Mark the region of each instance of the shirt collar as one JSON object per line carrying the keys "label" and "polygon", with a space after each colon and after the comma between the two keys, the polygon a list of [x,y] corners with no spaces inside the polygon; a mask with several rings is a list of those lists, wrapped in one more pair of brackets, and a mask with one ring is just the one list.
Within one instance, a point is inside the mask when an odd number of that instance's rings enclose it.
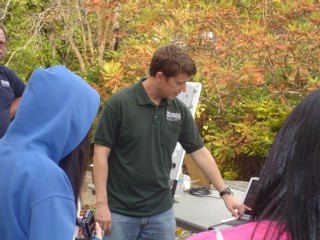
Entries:
{"label": "shirt collar", "polygon": [[[137,84],[136,85],[135,90],[135,94],[137,101],[139,105],[146,105],[150,104],[154,105],[154,104],[150,99],[143,86],[142,82],[148,78],[141,78]],[[164,99],[163,98],[160,104],[161,105],[172,105],[172,100]]]}

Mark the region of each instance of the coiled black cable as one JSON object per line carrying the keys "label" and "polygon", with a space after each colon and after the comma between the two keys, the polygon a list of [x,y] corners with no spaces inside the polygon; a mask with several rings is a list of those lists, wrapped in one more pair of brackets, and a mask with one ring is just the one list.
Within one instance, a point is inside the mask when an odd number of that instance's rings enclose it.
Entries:
{"label": "coiled black cable", "polygon": [[216,198],[220,199],[220,197],[216,197],[211,195],[212,194],[211,190],[207,187],[196,187],[198,188],[193,187],[189,189],[189,193],[194,196],[201,197],[207,197]]}

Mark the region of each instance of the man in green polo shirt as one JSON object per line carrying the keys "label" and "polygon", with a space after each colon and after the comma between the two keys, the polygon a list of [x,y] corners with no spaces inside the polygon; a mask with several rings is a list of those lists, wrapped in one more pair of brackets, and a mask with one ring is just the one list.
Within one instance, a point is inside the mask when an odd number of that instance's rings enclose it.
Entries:
{"label": "man in green polo shirt", "polygon": [[196,72],[195,62],[178,45],[167,45],[156,50],[151,61],[149,71],[149,77],[142,79],[137,83],[113,95],[106,103],[99,119],[94,138],[94,181],[96,188],[96,219],[105,230],[108,240],[133,240],[140,239],[171,240],[175,239],[175,220],[172,207],[173,203],[169,182],[173,151],[178,141],[221,194],[226,206],[236,218],[243,214],[245,206],[232,196],[226,187],[213,157],[204,145],[190,111],[181,101],[176,98],[181,91],[186,91],[186,84]]}

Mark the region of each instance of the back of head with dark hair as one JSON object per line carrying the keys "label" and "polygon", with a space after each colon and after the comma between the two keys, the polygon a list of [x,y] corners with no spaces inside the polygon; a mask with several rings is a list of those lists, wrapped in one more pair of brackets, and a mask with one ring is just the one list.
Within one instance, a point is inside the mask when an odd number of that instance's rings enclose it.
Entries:
{"label": "back of head with dark hair", "polygon": [[263,220],[265,219],[277,221],[280,225],[284,223],[293,240],[305,240],[320,239],[320,176],[319,172],[320,168],[320,89],[306,96],[293,110],[289,115],[282,126],[277,135],[270,150],[269,155],[260,174],[260,186],[255,205],[252,214],[253,220]]}
{"label": "back of head with dark hair", "polygon": [[186,75],[191,76],[196,75],[196,65],[193,59],[189,57],[187,53],[183,49],[178,46],[173,44],[174,45],[168,45],[157,49],[153,55],[152,59],[150,64],[149,71],[150,76],[155,76],[157,72],[161,72],[167,77],[171,77],[176,76],[180,73],[188,74]]}

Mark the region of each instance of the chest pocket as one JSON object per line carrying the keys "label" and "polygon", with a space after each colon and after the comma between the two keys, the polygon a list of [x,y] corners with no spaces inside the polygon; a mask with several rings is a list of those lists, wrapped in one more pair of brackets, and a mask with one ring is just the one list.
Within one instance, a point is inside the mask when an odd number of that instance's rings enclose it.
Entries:
{"label": "chest pocket", "polygon": [[165,146],[166,150],[167,148],[169,152],[173,152],[175,148],[180,136],[181,130],[180,124],[179,124],[175,126],[170,124],[166,124],[166,126],[164,126],[162,131],[161,132],[161,142],[163,146]]}

